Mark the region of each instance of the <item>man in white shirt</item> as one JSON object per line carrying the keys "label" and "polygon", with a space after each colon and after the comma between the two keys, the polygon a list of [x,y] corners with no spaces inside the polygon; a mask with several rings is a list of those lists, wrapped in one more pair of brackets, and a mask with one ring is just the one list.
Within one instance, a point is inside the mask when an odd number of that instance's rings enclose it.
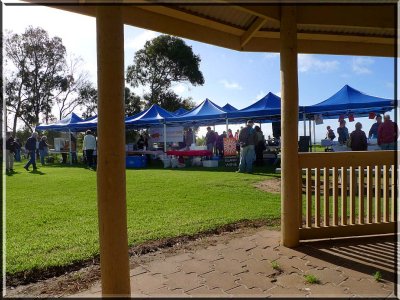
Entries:
{"label": "man in white shirt", "polygon": [[92,134],[91,130],[87,130],[83,140],[83,150],[85,154],[86,160],[88,167],[93,167],[93,153],[95,149],[96,151],[96,139],[94,135]]}

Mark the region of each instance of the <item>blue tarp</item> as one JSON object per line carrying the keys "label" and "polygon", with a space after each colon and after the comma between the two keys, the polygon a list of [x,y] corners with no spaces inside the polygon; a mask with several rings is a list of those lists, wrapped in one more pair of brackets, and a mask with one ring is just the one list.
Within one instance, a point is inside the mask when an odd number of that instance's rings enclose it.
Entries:
{"label": "blue tarp", "polygon": [[222,107],[223,110],[227,112],[231,112],[239,110],[228,103],[226,105]]}
{"label": "blue tarp", "polygon": [[62,131],[66,131],[71,130],[72,127],[77,123],[83,121],[83,119],[82,119],[74,113],[70,113],[72,114],[60,120],[53,124],[43,124],[36,127],[36,130],[47,130]]}
{"label": "blue tarp", "polygon": [[201,104],[184,114],[179,116],[174,116],[166,119],[168,124],[175,123],[189,123],[201,125],[199,124],[203,123],[207,123],[211,125],[223,122],[225,122],[227,114],[222,108],[214,103],[210,99],[205,99]]}
{"label": "blue tarp", "polygon": [[143,126],[152,126],[157,125],[164,124],[166,118],[174,118],[175,116],[174,114],[166,110],[155,104],[154,103],[151,107],[146,110],[131,117],[129,117],[125,119],[125,123],[126,127]]}
{"label": "blue tarp", "polygon": [[361,92],[347,85],[345,85],[342,89],[329,98],[317,104],[304,107],[304,110],[308,117],[312,118],[313,115],[320,114],[326,119],[339,117],[341,115],[345,116],[351,114],[360,117],[367,116],[369,112],[382,113],[389,111],[394,108],[394,100],[387,99],[368,95]]}
{"label": "blue tarp", "polygon": [[183,108],[179,108],[179,109],[173,112],[173,114],[179,116],[177,115],[181,115],[189,111]]}

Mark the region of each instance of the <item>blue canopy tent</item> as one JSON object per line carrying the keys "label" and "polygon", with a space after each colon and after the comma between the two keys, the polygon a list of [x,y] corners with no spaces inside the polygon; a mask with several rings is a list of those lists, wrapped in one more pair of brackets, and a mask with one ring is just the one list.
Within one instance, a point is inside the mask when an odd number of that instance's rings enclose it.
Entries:
{"label": "blue canopy tent", "polygon": [[222,107],[223,110],[227,112],[231,112],[239,110],[228,103],[226,105]]}
{"label": "blue canopy tent", "polygon": [[74,131],[85,131],[89,129],[96,129],[98,120],[97,116],[92,116],[94,117],[91,117],[76,123],[71,126],[71,130]]}
{"label": "blue canopy tent", "polygon": [[341,115],[355,114],[361,117],[366,116],[371,112],[380,113],[382,114],[393,109],[394,107],[394,100],[387,99],[368,95],[361,92],[347,85],[346,85],[332,96],[325,100],[317,104],[304,107],[304,112],[307,116],[307,118],[313,119],[315,114],[319,114],[323,116],[323,118],[330,119],[337,118]]}
{"label": "blue canopy tent", "polygon": [[183,114],[189,111],[183,108],[179,108],[179,109],[173,112],[173,114],[178,116]]}
{"label": "blue canopy tent", "polygon": [[64,131],[69,133],[69,152],[70,164],[72,164],[71,133],[71,132],[76,124],[84,120],[78,116],[74,113],[71,113],[70,115],[60,120],[53,124],[43,124],[36,127],[36,130],[47,130],[60,131]]}
{"label": "blue canopy tent", "polygon": [[154,104],[146,110],[131,117],[125,118],[125,124],[126,128],[141,127],[146,127],[164,125],[164,151],[166,151],[166,118],[172,118],[176,115],[162,108],[156,104]]}

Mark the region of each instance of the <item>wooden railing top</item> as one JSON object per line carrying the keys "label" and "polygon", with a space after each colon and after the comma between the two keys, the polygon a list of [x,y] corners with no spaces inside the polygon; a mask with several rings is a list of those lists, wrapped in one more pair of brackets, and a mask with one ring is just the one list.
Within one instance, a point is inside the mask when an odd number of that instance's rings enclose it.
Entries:
{"label": "wooden railing top", "polygon": [[396,165],[399,151],[392,151],[387,150],[383,151],[360,151],[338,152],[328,152],[306,153],[299,153],[299,167],[302,168],[346,167],[370,166],[381,165]]}

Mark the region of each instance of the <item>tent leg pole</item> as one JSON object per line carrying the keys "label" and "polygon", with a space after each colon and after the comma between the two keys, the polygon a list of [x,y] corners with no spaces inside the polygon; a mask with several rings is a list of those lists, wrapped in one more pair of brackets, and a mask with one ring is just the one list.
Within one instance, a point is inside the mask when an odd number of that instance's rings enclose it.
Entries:
{"label": "tent leg pole", "polygon": [[314,148],[314,152],[316,152],[316,139],[315,124],[315,119],[313,122],[313,136],[314,140],[313,142]]}
{"label": "tent leg pole", "polygon": [[72,164],[72,143],[71,134],[71,130],[69,130],[69,160],[71,166]]}
{"label": "tent leg pole", "polygon": [[226,119],[226,132],[228,135],[228,128],[229,130],[228,126],[229,124],[228,123],[228,119]]}
{"label": "tent leg pole", "polygon": [[124,72],[124,26],[122,12],[122,8],[118,6],[97,6],[96,13],[97,55],[98,77],[98,153],[97,186],[99,226],[101,284],[103,297],[131,297],[130,284],[127,226],[126,193],[125,143]]}
{"label": "tent leg pole", "polygon": [[164,122],[164,152],[168,151],[167,150],[167,142],[165,141],[167,141],[166,137],[167,139],[166,134],[167,136],[166,125]]}
{"label": "tent leg pole", "polygon": [[312,122],[310,118],[309,123],[309,129],[310,143],[310,151],[311,153],[313,149],[311,140],[312,136],[311,127],[311,122]]}
{"label": "tent leg pole", "polygon": [[281,19],[280,36],[281,40],[280,51],[281,81],[282,101],[281,105],[282,109],[282,121],[281,126],[282,138],[281,173],[282,171],[281,214],[281,238],[282,244],[286,247],[296,247],[299,243],[299,194],[298,190],[299,186],[298,136],[298,114],[299,110],[298,99],[298,74],[297,51],[297,41],[296,6],[281,6]]}

